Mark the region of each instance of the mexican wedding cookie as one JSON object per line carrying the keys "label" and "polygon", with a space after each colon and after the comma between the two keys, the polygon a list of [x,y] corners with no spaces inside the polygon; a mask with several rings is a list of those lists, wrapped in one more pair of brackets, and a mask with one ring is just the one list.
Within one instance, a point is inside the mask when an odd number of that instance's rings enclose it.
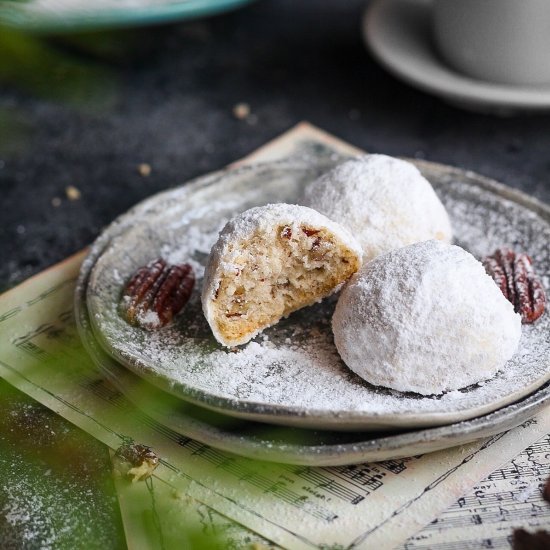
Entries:
{"label": "mexican wedding cookie", "polygon": [[399,249],[380,256],[364,266],[342,291],[333,318],[333,328],[336,346],[344,362],[360,376],[372,384],[406,392],[415,392],[426,395],[462,388],[491,378],[515,352],[521,336],[521,319],[479,262],[471,255],[459,247],[432,240]]}
{"label": "mexican wedding cookie", "polygon": [[305,204],[347,227],[357,239],[362,247],[365,262],[388,251],[418,242],[434,239],[450,242],[452,238],[451,225],[446,211],[430,184],[411,163],[384,155],[373,155],[359,157],[346,161],[307,186],[305,190]]}
{"label": "mexican wedding cookie", "polygon": [[334,291],[357,271],[361,264],[361,250],[357,242],[343,227],[307,207],[284,204],[274,204],[250,209],[228,222],[212,250],[206,269],[202,297],[203,311],[217,340],[228,347],[246,343],[260,332],[294,311],[317,302]]}

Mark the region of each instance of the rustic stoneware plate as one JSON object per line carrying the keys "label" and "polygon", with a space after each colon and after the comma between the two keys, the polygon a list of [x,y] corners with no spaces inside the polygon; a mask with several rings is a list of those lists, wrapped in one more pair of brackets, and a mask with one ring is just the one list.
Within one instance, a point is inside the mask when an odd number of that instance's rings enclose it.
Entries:
{"label": "rustic stoneware plate", "polygon": [[435,50],[432,39],[431,24],[432,0],[377,0],[369,4],[363,23],[363,33],[364,39],[371,53],[382,65],[397,77],[424,91],[440,97],[448,102],[470,109],[506,115],[518,111],[537,111],[550,109],[550,86],[522,86],[485,82],[463,75],[447,66]]}
{"label": "rustic stoneware plate", "polygon": [[[346,431],[400,430],[449,424],[483,415],[519,400],[543,385],[550,377],[550,317],[547,313],[534,325],[524,326],[519,351],[492,380],[440,396],[425,397],[373,387],[356,376],[341,362],[333,345],[330,322],[334,299],[299,311],[237,351],[227,351],[215,342],[201,310],[199,294],[203,264],[219,230],[228,218],[250,207],[271,202],[300,202],[304,185],[341,160],[320,149],[305,157],[223,171],[149,198],[110,225],[95,243],[82,269],[81,284],[86,280],[86,301],[95,338],[112,358],[156,387],[183,400],[226,414],[245,419],[304,428]],[[505,244],[531,253],[547,288],[550,271],[550,208],[519,193],[470,173],[427,162],[418,164],[450,212],[457,243],[480,257]],[[199,280],[191,300],[174,325],[151,333],[129,325],[119,314],[118,306],[123,286],[137,268],[160,255],[171,261],[187,261],[193,265]]]}
{"label": "rustic stoneware plate", "polygon": [[395,433],[330,431],[276,426],[258,422],[244,420],[220,414],[179,399],[158,389],[116,362],[98,343],[91,328],[86,301],[87,277],[83,277],[77,287],[75,303],[77,327],[85,347],[96,365],[105,377],[113,383],[117,389],[145,413],[136,412],[136,420],[161,431],[165,435],[179,441],[184,436],[219,449],[250,458],[298,465],[317,466],[335,466],[402,458],[439,450],[463,444],[510,429],[529,419],[550,403],[550,382],[544,385],[531,395],[513,404],[481,417],[441,427]]}

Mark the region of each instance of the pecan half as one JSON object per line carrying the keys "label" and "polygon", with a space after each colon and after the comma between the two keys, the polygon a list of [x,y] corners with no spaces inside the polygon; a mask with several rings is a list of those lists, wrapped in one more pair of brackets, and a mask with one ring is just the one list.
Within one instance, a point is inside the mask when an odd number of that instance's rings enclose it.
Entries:
{"label": "pecan half", "polygon": [[514,252],[512,249],[497,249],[494,253],[483,260],[483,264],[487,273],[492,277],[504,295],[513,305],[516,312],[520,314],[524,324],[533,323],[544,313],[546,301],[546,295],[541,281],[534,271],[531,258],[527,254]]}
{"label": "pecan half", "polygon": [[173,265],[168,265],[166,261],[160,258],[138,269],[127,284],[123,293],[121,303],[121,312],[129,323],[150,330],[154,330],[166,325],[177,315],[189,300],[194,286],[195,280],[193,269],[189,264]]}
{"label": "pecan half", "polygon": [[159,459],[156,453],[149,446],[131,443],[120,446],[115,453],[115,457],[117,461],[117,470],[124,475],[132,476],[134,482],[146,479],[151,476],[153,472],[159,464]]}

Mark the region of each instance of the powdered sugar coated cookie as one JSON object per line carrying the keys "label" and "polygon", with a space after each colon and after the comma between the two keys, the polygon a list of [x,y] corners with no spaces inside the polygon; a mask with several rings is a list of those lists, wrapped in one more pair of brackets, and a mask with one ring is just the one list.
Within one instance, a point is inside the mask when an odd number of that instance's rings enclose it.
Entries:
{"label": "powdered sugar coated cookie", "polygon": [[352,279],[340,296],[333,318],[333,328],[336,346],[346,365],[370,383],[395,389],[428,395],[461,388],[489,379],[511,358],[518,346],[521,334],[521,319],[479,262],[470,254],[459,247],[432,240],[402,248],[380,256],[367,264]]}
{"label": "powdered sugar coated cookie", "polygon": [[342,163],[306,187],[305,192],[305,204],[347,227],[363,248],[365,261],[396,248],[435,238],[449,243],[452,238],[451,225],[446,211],[430,184],[413,164],[402,160],[383,155],[365,155]]}

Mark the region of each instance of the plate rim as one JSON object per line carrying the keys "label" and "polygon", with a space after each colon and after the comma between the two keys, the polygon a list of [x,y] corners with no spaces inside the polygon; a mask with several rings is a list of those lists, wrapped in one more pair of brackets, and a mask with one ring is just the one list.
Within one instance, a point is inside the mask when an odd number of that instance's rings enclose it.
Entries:
{"label": "plate rim", "polygon": [[[330,467],[402,458],[441,450],[475,441],[513,428],[529,420],[550,403],[550,381],[534,392],[515,403],[507,405],[492,412],[466,421],[457,422],[437,427],[427,428],[376,437],[363,441],[326,445],[280,444],[270,441],[252,441],[232,430],[225,434],[221,429],[195,419],[190,422],[196,429],[191,432],[181,429],[181,423],[176,425],[173,416],[168,417],[157,414],[138,404],[131,396],[121,380],[114,378],[103,364],[100,355],[124,371],[126,376],[141,380],[156,392],[165,393],[116,362],[94,338],[85,299],[86,285],[78,283],[75,292],[75,317],[77,330],[86,351],[99,371],[136,407],[151,418],[178,433],[218,449],[248,458],[302,466]],[[185,416],[182,412],[177,415]]]}

